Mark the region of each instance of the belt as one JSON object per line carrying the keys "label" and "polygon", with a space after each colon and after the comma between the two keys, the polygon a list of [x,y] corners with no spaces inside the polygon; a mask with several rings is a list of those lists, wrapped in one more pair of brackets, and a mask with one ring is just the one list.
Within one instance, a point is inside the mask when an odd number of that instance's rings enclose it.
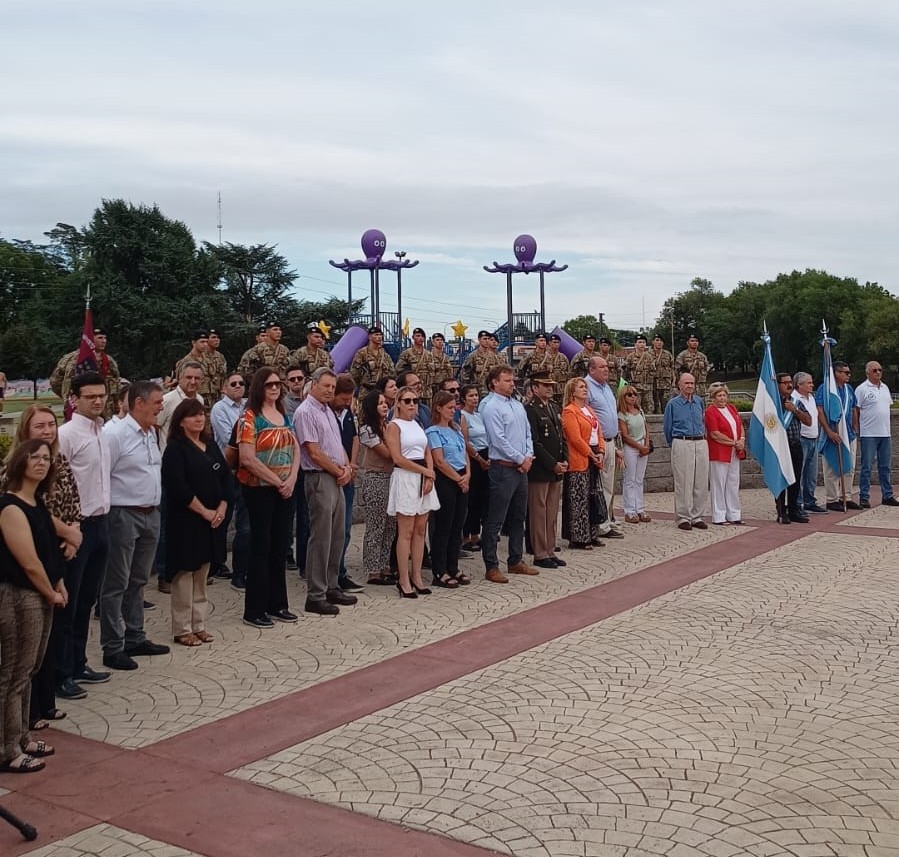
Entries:
{"label": "belt", "polygon": [[609,443],[615,441],[618,437],[617,433],[616,435],[609,437],[604,437],[605,442]]}
{"label": "belt", "polygon": [[705,440],[706,439],[704,435],[697,436],[676,436],[672,439],[678,440],[695,441]]}
{"label": "belt", "polygon": [[496,464],[503,467],[511,468],[515,468],[517,469],[520,465],[514,462],[505,460],[495,459],[491,459],[489,463],[492,464]]}
{"label": "belt", "polygon": [[156,510],[159,507],[151,505],[146,506],[128,506],[122,507],[129,511],[141,513],[148,514]]}

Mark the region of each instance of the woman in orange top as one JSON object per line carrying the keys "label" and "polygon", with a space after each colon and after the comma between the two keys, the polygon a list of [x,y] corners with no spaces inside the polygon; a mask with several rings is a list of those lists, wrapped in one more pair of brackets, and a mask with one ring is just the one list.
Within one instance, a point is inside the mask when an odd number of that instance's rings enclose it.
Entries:
{"label": "woman in orange top", "polygon": [[573,378],[567,383],[563,399],[562,426],[569,452],[569,468],[564,477],[563,486],[562,531],[563,538],[569,538],[569,549],[592,550],[594,546],[602,546],[600,539],[600,525],[606,520],[608,515],[603,495],[600,475],[605,452],[605,445],[598,419],[588,404],[588,388],[583,378]]}

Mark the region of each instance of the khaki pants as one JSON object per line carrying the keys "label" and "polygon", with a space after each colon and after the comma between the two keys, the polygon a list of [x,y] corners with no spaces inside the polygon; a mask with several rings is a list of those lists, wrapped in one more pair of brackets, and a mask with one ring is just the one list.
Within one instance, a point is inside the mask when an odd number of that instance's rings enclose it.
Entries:
{"label": "khaki pants", "polygon": [[195,572],[185,571],[179,572],[172,581],[171,604],[173,637],[177,637],[194,632],[205,631],[208,610],[207,587],[206,583],[210,565],[206,562]]}
{"label": "khaki pants", "polygon": [[531,543],[535,560],[553,557],[556,543],[559,506],[561,494],[561,481],[552,482],[528,482],[528,503]]}
{"label": "khaki pants", "polygon": [[[832,470],[824,456],[821,456],[823,471],[826,503],[842,502],[840,477],[838,471]],[[845,472],[843,477],[846,499],[851,500],[857,492],[853,488],[853,484],[858,438],[850,442],[851,454],[853,465],[849,471]]]}
{"label": "khaki pants", "polygon": [[613,494],[615,483],[617,455],[616,441],[605,441],[605,452],[602,470],[603,495],[608,509],[608,520],[599,525],[602,535],[613,529],[619,529],[617,521],[614,521],[613,502]]}
{"label": "khaki pants", "polygon": [[686,522],[691,523],[700,520],[707,511],[709,496],[709,468],[708,445],[704,438],[694,441],[674,438],[671,445],[671,461],[674,480],[674,499],[676,523]]}

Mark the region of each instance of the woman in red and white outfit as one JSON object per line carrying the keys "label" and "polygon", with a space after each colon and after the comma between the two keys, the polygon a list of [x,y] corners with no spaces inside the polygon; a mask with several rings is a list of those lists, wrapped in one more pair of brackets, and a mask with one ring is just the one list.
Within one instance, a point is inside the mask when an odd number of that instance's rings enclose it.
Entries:
{"label": "woman in red and white outfit", "polygon": [[708,390],[710,403],[705,413],[710,465],[710,490],[712,522],[719,525],[729,524],[742,524],[739,498],[740,476],[740,460],[745,457],[745,441],[740,415],[734,406],[728,403],[729,389],[724,383],[713,383]]}

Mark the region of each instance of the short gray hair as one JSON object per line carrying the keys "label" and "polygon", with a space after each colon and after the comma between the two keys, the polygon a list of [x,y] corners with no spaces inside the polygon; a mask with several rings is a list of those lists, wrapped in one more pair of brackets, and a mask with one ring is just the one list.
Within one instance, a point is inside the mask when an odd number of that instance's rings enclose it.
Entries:
{"label": "short gray hair", "polygon": [[809,380],[812,380],[812,376],[808,373],[803,371],[797,371],[793,377],[793,381],[794,387],[798,387],[800,383],[803,383]]}
{"label": "short gray hair", "polygon": [[338,375],[333,370],[327,367],[321,367],[312,372],[311,380],[316,383],[321,380],[322,377],[330,376],[336,379]]}

